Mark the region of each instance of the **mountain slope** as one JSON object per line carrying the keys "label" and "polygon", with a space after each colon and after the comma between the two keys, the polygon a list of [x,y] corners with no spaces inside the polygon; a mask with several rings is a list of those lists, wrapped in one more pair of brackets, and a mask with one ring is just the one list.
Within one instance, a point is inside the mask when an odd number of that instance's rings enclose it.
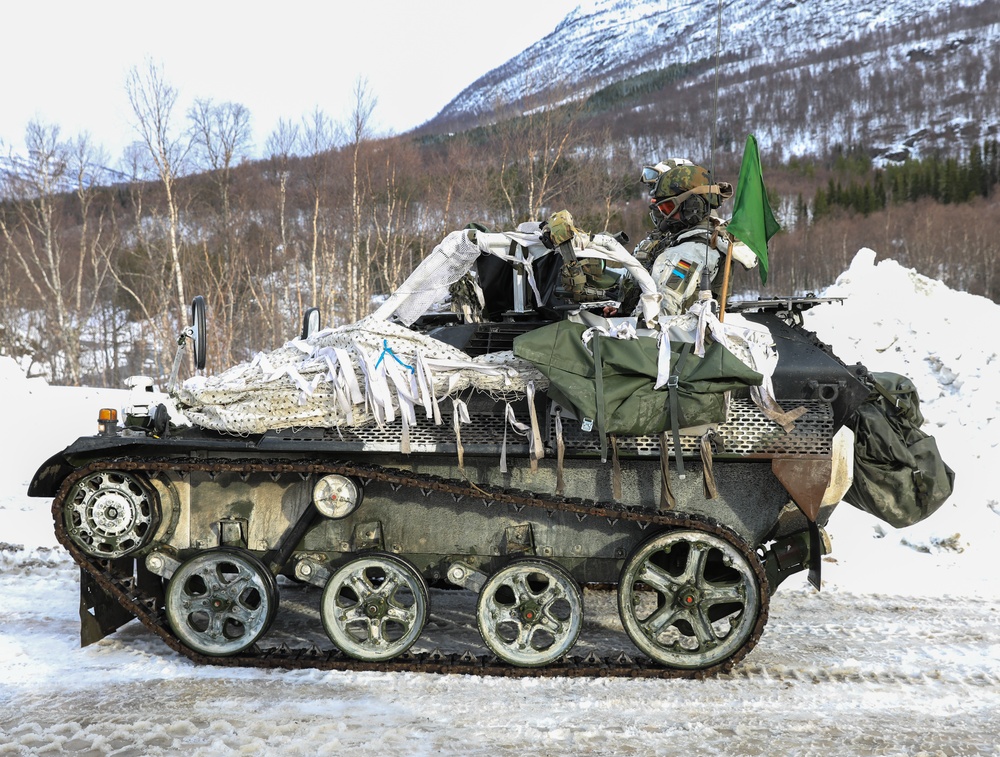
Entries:
{"label": "mountain slope", "polygon": [[[1000,0],[873,0],[863,5],[845,0],[743,0],[719,5],[691,0],[597,0],[570,13],[551,34],[463,90],[426,128],[435,130],[489,120],[497,103],[514,103],[525,109],[579,98],[647,72],[674,70],[670,83],[641,105],[656,109],[664,99],[714,92],[718,54],[719,118],[733,127],[736,139],[749,130],[764,135],[762,142],[780,146],[784,156],[820,152],[832,145],[863,143],[885,155],[903,157],[976,141],[1000,132],[1000,65],[996,51],[1000,41]],[[701,126],[716,113],[713,107],[680,105]]]}

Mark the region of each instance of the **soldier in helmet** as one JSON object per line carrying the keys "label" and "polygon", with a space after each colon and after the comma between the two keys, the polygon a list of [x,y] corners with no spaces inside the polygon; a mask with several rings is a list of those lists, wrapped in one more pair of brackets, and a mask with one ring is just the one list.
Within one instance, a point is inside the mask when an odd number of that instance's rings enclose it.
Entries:
{"label": "soldier in helmet", "polygon": [[[642,168],[640,181],[648,187],[650,198],[650,215],[655,227],[634,249],[633,254],[651,273],[664,297],[663,308],[669,315],[685,311],[697,296],[703,270],[708,272],[709,281],[716,281],[721,262],[729,249],[730,238],[724,231],[725,223],[712,212],[733,195],[732,185],[725,182],[714,184],[708,171],[686,159],[672,158]],[[638,302],[639,287],[631,277],[623,277],[618,293],[619,307],[616,312],[605,308],[605,315],[632,314]],[[757,259],[749,249],[737,241],[734,245],[734,258],[748,268],[757,264]],[[712,288],[713,296],[719,297],[723,283],[720,278]]]}
{"label": "soldier in helmet", "polygon": [[[654,228],[645,238],[638,242],[633,250],[633,256],[649,270],[658,254],[664,250],[672,241],[671,235],[662,233],[658,228]],[[620,279],[617,295],[617,299],[620,303],[618,308],[604,308],[605,317],[617,314],[628,315],[632,313],[638,304],[640,289],[633,278],[627,275]],[[679,158],[669,158],[652,165],[644,165],[641,170],[640,181],[646,188],[648,194],[652,194],[657,181],[661,175],[677,167],[694,165],[690,160]]]}
{"label": "soldier in helmet", "polygon": [[720,263],[730,248],[730,241],[723,228],[723,223],[711,213],[733,194],[733,187],[724,181],[716,183],[705,168],[695,165],[681,165],[662,173],[655,182],[651,191],[650,216],[666,242],[654,259],[650,272],[664,298],[663,309],[669,314],[684,312],[694,301],[705,277],[710,282],[716,282],[712,288],[713,296],[718,297],[721,290]]}
{"label": "soldier in helmet", "polygon": [[[660,164],[643,173],[642,179],[650,188],[650,216],[656,228],[649,236],[637,245],[634,255],[647,266],[663,298],[662,310],[671,315],[686,311],[695,300],[701,287],[704,274],[711,283],[712,294],[717,300],[720,296],[723,282],[718,274],[727,253],[732,250],[735,259],[748,268],[757,264],[757,258],[745,246],[737,242],[733,246],[725,230],[725,223],[712,212],[733,195],[733,187],[728,182],[714,182],[707,169],[685,160],[675,160],[663,170],[659,170]],[[622,312],[630,312],[629,293],[623,290]]]}
{"label": "soldier in helmet", "polygon": [[[648,270],[658,253],[664,249],[669,240],[660,229],[656,228],[636,245],[633,254]],[[690,160],[679,158],[669,158],[654,165],[643,166],[640,176],[641,183],[645,185],[648,193],[652,195],[657,181],[661,175],[677,167],[694,165]]]}

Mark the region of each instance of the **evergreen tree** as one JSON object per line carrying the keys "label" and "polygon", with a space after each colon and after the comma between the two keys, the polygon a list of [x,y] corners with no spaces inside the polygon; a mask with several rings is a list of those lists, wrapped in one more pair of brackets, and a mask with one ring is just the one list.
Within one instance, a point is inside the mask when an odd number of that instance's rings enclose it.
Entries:
{"label": "evergreen tree", "polygon": [[943,171],[938,158],[935,156],[930,159],[927,173],[925,177],[925,185],[924,196],[929,196],[941,201],[942,195],[942,179]]}
{"label": "evergreen tree", "polygon": [[874,209],[881,209],[885,208],[887,199],[887,194],[884,177],[884,172],[880,170],[875,172],[873,193]]}
{"label": "evergreen tree", "polygon": [[866,216],[875,210],[875,205],[872,187],[866,183],[861,191],[859,201],[860,199],[861,213]]}
{"label": "evergreen tree", "polygon": [[988,181],[989,193],[1000,181],[1000,150],[998,150],[998,143],[996,139],[987,141],[984,151],[986,156],[985,160],[986,168],[988,175]]}
{"label": "evergreen tree", "polygon": [[978,143],[974,143],[971,148],[970,152],[968,168],[968,196],[970,199],[978,195],[984,197],[988,196],[989,192],[989,188],[988,181],[989,177],[982,160],[982,152]]}
{"label": "evergreen tree", "polygon": [[822,187],[817,188],[813,204],[813,224],[828,215],[830,210],[829,195]]}
{"label": "evergreen tree", "polygon": [[939,198],[943,203],[948,204],[964,199],[963,186],[958,166],[957,160],[953,158],[946,159],[944,170],[940,175],[939,192]]}

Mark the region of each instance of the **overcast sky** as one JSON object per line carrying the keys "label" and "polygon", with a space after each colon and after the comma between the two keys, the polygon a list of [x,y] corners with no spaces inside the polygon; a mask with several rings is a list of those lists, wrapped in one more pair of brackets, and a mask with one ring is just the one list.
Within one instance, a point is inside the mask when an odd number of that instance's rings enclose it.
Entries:
{"label": "overcast sky", "polygon": [[280,118],[296,122],[318,106],[337,122],[346,118],[355,81],[362,75],[378,100],[373,118],[380,133],[403,132],[431,118],[468,84],[548,34],[582,0],[344,0],[261,2],[257,0],[187,0],[149,1],[13,0],[0,4],[0,154],[23,152],[24,129],[32,119],[60,126],[64,140],[88,131],[94,143],[104,146],[115,166],[125,145],[137,138],[124,86],[129,69],[152,60],[179,94],[175,116],[181,120],[195,97],[242,103],[251,111],[257,151]]}

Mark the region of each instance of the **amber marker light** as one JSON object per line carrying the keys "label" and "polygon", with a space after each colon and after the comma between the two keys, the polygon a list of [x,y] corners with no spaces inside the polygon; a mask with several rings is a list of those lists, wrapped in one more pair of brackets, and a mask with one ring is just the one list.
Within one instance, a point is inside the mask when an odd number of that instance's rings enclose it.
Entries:
{"label": "amber marker light", "polygon": [[102,408],[99,410],[98,423],[98,431],[99,435],[112,435],[117,433],[118,414],[116,409],[110,408]]}

